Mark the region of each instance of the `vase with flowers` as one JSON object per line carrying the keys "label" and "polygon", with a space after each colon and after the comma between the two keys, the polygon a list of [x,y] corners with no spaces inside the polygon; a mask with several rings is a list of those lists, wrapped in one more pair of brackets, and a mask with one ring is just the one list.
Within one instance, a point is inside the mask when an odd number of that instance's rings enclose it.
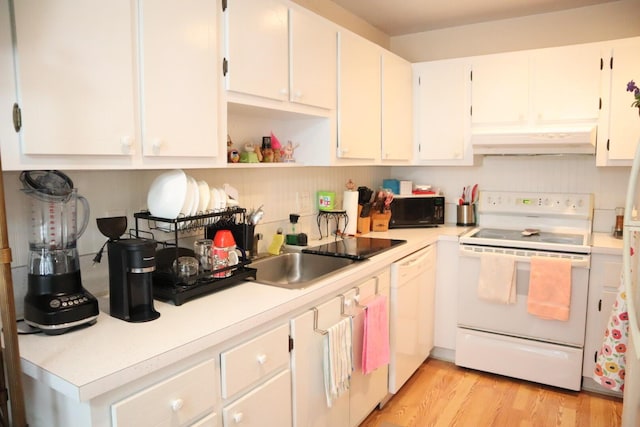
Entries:
{"label": "vase with flowers", "polygon": [[639,116],[640,114],[640,89],[632,79],[631,81],[627,83],[627,88],[626,90],[633,93],[635,100],[630,106],[634,107],[638,108]]}

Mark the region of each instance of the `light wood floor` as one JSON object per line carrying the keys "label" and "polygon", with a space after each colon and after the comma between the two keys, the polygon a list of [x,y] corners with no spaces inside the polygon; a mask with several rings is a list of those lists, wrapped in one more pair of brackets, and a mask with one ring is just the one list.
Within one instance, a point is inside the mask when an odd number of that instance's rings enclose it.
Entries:
{"label": "light wood floor", "polygon": [[585,392],[574,392],[459,367],[451,363],[432,359],[428,359],[397,394],[380,410],[375,410],[359,427],[417,427],[438,426],[483,427],[487,426],[506,427],[546,427],[550,426],[611,427],[620,426],[622,399]]}

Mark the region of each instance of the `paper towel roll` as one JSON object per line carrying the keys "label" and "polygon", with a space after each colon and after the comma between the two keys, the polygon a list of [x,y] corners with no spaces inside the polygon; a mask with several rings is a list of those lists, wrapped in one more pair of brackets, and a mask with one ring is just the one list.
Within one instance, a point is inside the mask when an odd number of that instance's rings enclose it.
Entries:
{"label": "paper towel roll", "polygon": [[346,212],[348,219],[348,221],[344,230],[344,233],[348,235],[355,235],[357,231],[358,203],[358,199],[359,193],[356,191],[350,191],[348,190],[344,192],[343,199],[343,208]]}

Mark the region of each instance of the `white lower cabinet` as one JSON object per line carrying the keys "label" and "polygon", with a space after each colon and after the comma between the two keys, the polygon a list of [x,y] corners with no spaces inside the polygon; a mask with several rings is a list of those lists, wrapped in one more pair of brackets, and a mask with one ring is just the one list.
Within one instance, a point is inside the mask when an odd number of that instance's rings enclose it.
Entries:
{"label": "white lower cabinet", "polygon": [[[213,414],[216,392],[215,362],[211,359],[201,364],[187,370],[155,385],[117,402],[111,405],[112,427],[129,426],[187,426],[197,421],[202,426],[214,425],[215,414]],[[197,420],[208,413],[212,423]]]}
{"label": "white lower cabinet", "polygon": [[[616,299],[620,282],[622,267],[622,255],[598,254],[592,254],[589,282],[589,292],[587,310],[586,329],[583,364],[583,387],[587,388],[596,383],[592,379],[596,362],[597,354],[601,347],[604,339],[604,335],[611,313],[613,305]],[[596,391],[606,391],[598,385]]]}
{"label": "white lower cabinet", "polygon": [[[334,297],[323,303],[315,306],[316,310],[310,310],[290,320],[291,334],[294,346],[291,359],[292,374],[293,414],[293,426],[298,427],[351,427],[359,425],[366,417],[384,398],[387,392],[387,366],[382,367],[367,375],[363,374],[359,365],[361,360],[358,352],[362,352],[362,308],[356,305],[356,293],[361,304],[366,304],[366,300],[377,292],[381,295],[389,295],[389,270],[386,269],[375,276],[356,285],[350,290]],[[321,331],[326,329],[340,321],[345,315],[352,315],[354,323],[353,335],[354,371],[351,377],[350,390],[332,402],[330,408],[325,394],[323,363],[323,346],[324,336]]]}
{"label": "white lower cabinet", "polygon": [[253,339],[221,353],[221,380],[223,403],[223,426],[228,427],[240,425],[245,426],[262,426],[269,425],[286,427],[292,425],[291,374],[289,367],[289,326],[284,324]]}
{"label": "white lower cabinet", "polygon": [[457,309],[458,287],[458,262],[459,244],[457,239],[455,240],[438,240],[437,248],[435,303],[434,352],[437,352],[440,357],[453,361],[456,339]]}
{"label": "white lower cabinet", "polygon": [[291,426],[291,371],[287,369],[262,384],[232,403],[223,408],[223,425],[227,427],[238,426],[262,427],[266,426],[283,427]]}

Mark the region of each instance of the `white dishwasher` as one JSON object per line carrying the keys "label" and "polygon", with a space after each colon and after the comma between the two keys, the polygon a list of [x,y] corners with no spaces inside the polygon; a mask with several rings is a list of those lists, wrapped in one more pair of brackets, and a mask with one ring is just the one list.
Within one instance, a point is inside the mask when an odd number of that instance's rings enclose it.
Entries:
{"label": "white dishwasher", "polygon": [[389,377],[389,393],[396,393],[425,360],[433,347],[434,323],[436,245],[432,244],[396,262],[391,265],[390,312],[390,354]]}

